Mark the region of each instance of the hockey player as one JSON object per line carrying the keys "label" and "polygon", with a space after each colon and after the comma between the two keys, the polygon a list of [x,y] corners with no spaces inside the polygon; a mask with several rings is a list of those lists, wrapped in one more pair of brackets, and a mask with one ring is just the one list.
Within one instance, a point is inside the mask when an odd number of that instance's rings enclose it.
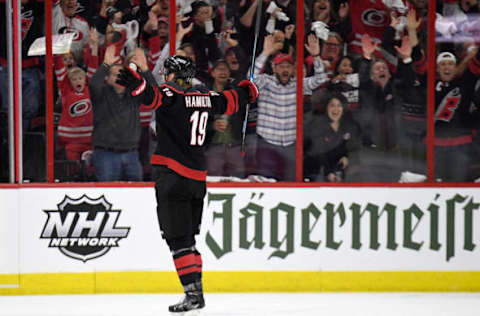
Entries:
{"label": "hockey player", "polygon": [[170,312],[183,312],[203,308],[205,304],[203,294],[201,274],[202,270],[202,258],[195,246],[195,235],[199,233],[203,206],[203,200],[206,193],[206,164],[204,154],[208,118],[216,114],[230,115],[238,111],[239,107],[247,103],[247,98],[252,103],[258,98],[258,90],[254,84],[246,79],[233,88],[219,93],[201,88],[192,88],[191,81],[195,74],[195,65],[192,60],[186,57],[175,55],[167,59],[164,64],[165,83],[157,87],[149,85],[144,78],[130,68],[121,70],[117,83],[126,87],[131,94],[140,98],[142,103],[155,110],[156,121],[157,147],[151,159],[153,178],[155,182],[157,205],[157,214],[162,235],[171,251],[177,272],[185,293],[184,300],[168,308]]}

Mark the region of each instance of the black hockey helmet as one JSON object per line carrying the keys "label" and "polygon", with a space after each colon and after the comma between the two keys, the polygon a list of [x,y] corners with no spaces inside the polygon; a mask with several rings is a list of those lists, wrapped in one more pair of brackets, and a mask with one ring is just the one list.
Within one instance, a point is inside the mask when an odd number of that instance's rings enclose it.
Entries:
{"label": "black hockey helmet", "polygon": [[166,76],[172,73],[175,73],[175,79],[183,79],[187,82],[190,82],[193,77],[194,79],[196,67],[194,63],[190,58],[178,55],[174,55],[165,60],[164,64],[165,74]]}

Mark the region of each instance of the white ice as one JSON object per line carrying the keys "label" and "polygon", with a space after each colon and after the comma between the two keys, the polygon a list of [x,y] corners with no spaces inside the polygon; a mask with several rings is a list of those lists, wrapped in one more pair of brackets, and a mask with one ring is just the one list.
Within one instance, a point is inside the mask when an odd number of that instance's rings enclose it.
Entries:
{"label": "white ice", "polygon": [[[207,306],[199,315],[204,316],[354,316],[480,316],[480,293],[302,293],[286,294],[282,293],[222,294],[207,293],[205,297]],[[164,316],[172,315],[167,310],[168,305],[179,301],[182,296],[174,294],[145,294],[103,295],[61,295],[39,296],[0,296],[0,316]]]}

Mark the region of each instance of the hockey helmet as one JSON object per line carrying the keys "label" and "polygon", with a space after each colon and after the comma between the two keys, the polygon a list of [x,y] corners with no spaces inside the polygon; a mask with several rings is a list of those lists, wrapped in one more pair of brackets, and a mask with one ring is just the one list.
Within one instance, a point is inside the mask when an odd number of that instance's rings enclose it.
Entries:
{"label": "hockey helmet", "polygon": [[178,55],[174,55],[165,60],[164,64],[165,74],[166,76],[174,72],[176,79],[183,79],[189,83],[195,75],[195,71],[196,67],[194,63],[190,58]]}

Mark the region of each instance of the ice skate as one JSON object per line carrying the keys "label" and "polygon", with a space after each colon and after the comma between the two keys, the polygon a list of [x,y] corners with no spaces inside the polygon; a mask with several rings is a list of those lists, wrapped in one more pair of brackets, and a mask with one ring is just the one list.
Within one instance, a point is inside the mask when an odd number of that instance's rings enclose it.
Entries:
{"label": "ice skate", "polygon": [[[196,310],[202,309],[205,305],[202,288],[195,284],[191,284],[185,291],[185,295],[182,301],[176,304],[169,306],[169,311],[173,313],[183,313]],[[186,314],[177,314],[180,315],[188,315]]]}

